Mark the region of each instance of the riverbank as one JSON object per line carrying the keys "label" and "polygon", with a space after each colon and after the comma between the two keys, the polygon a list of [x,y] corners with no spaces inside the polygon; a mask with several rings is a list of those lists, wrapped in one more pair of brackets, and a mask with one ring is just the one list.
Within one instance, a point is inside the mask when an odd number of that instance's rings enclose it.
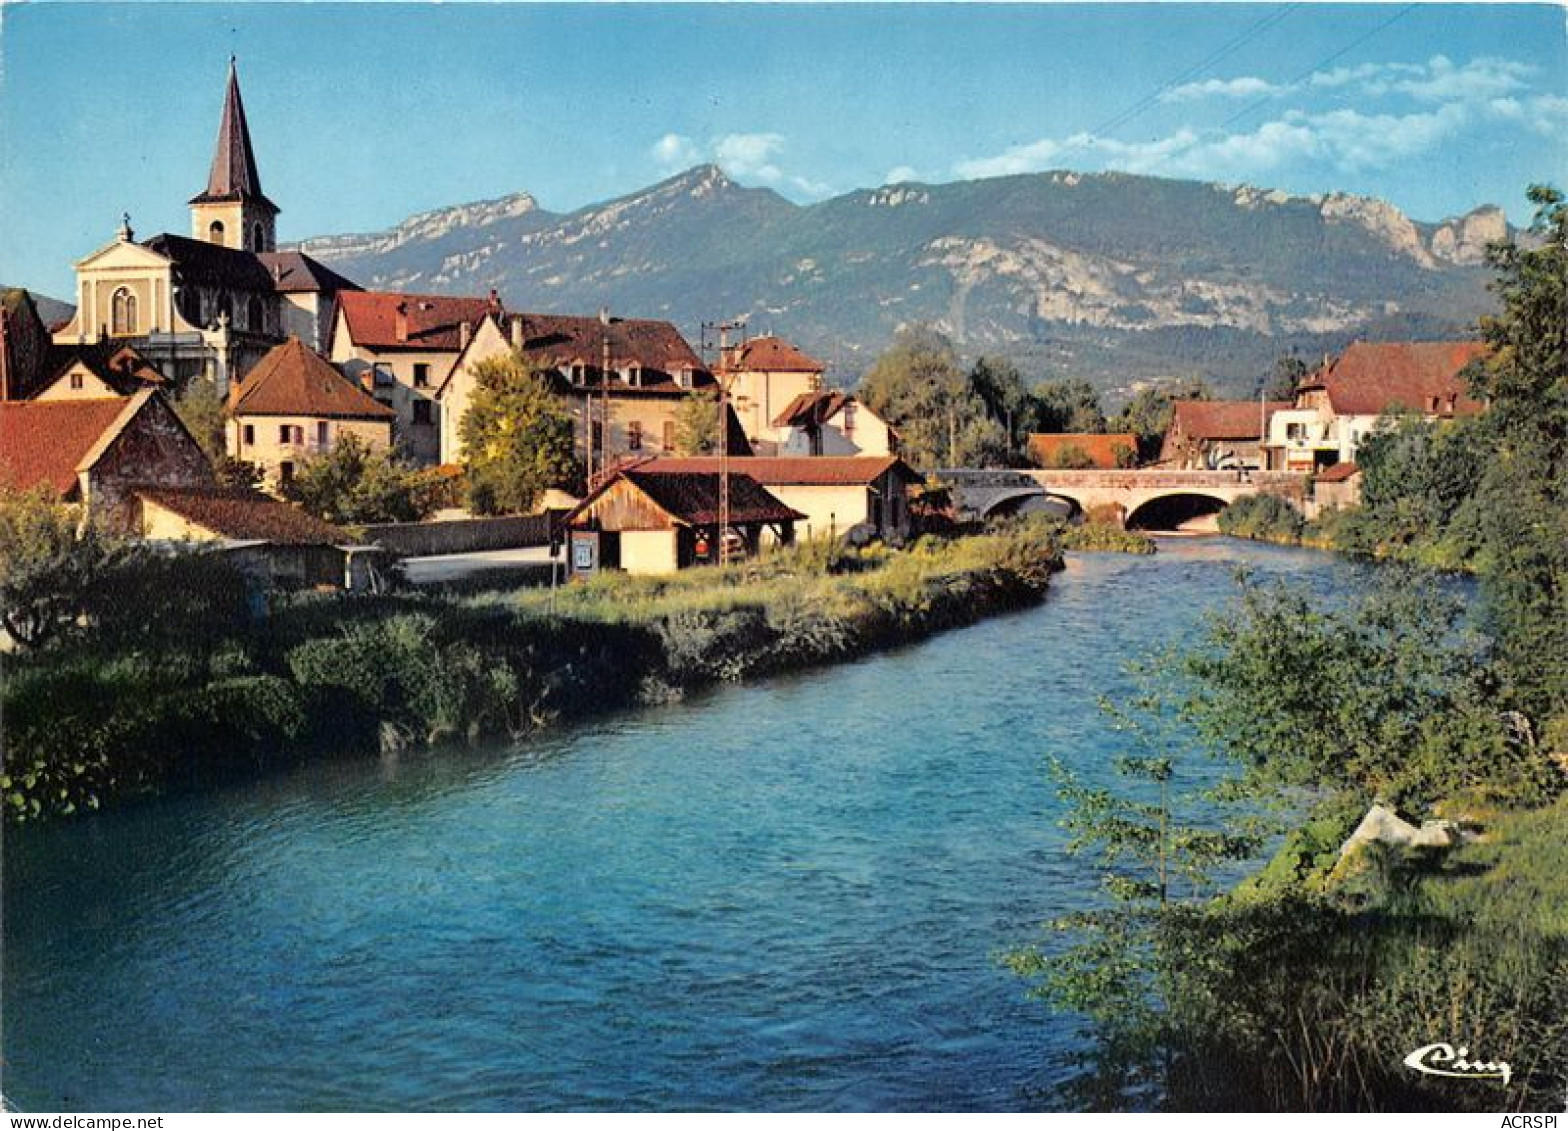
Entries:
{"label": "riverbank", "polygon": [[1039,602],[1062,559],[1054,524],[1018,522],[989,533],[949,540],[923,539],[907,550],[845,550],[809,544],[724,570],[706,569],[654,580],[609,575],[551,593],[534,589],[469,598],[430,594],[356,598],[308,597],[283,603],[260,623],[204,613],[183,630],[166,624],[155,639],[111,642],[91,636],[9,662],[3,702],[7,733],[7,771],[0,783],[8,822],[80,814],[141,795],[263,772],[304,759],[496,737],[517,738],[555,723],[670,699],[705,685],[846,660]]}

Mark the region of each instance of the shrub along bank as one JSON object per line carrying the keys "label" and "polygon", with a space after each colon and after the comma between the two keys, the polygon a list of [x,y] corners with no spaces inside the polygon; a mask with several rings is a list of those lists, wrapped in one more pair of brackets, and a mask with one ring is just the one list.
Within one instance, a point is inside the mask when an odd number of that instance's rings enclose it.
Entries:
{"label": "shrub along bank", "polygon": [[188,558],[180,581],[187,592],[225,594],[226,600],[182,602],[159,615],[121,603],[90,630],[69,634],[50,647],[10,658],[1,702],[8,748],[0,787],[7,821],[23,821],[92,810],[132,795],[265,770],[307,757],[460,739],[519,737],[554,722],[664,700],[712,683],[847,659],[1040,601],[1061,558],[1055,530],[1047,523],[1019,522],[979,536],[950,540],[923,539],[905,551],[806,545],[722,570],[712,567],[658,580],[609,575],[550,594],[533,589],[469,599],[436,595],[295,597],[258,622],[221,564]]}

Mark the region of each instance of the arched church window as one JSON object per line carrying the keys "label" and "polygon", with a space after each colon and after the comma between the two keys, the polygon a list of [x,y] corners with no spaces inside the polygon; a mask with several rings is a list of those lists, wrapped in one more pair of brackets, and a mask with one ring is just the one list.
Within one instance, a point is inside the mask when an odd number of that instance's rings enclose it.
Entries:
{"label": "arched church window", "polygon": [[260,252],[265,250],[263,240],[263,228],[262,223],[258,222],[253,225],[252,235],[253,233],[253,251]]}
{"label": "arched church window", "polygon": [[126,287],[119,287],[112,296],[111,324],[111,332],[116,335],[128,335],[136,333],[136,323],[137,315],[135,295]]}
{"label": "arched church window", "polygon": [[252,297],[248,302],[247,323],[247,328],[254,332],[261,332],[265,331],[264,316],[264,309],[262,301],[257,297]]}
{"label": "arched church window", "polygon": [[209,242],[220,245],[224,244],[225,229],[222,222],[215,220],[209,226]]}

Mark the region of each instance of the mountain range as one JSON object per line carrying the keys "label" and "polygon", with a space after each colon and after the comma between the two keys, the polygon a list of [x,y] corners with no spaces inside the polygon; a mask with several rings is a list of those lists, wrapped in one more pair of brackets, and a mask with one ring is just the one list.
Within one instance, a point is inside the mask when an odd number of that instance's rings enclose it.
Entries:
{"label": "mountain range", "polygon": [[367,287],[441,293],[499,293],[510,307],[526,311],[615,314],[670,319],[697,342],[701,323],[746,318],[749,333],[777,332],[828,362],[832,381],[852,384],[904,324],[929,323],[949,334],[964,355],[1007,354],[1034,378],[1086,377],[1111,396],[1156,378],[1196,375],[1243,396],[1281,352],[1336,353],[1352,340],[1463,336],[1490,306],[1485,245],[1511,234],[1502,211],[1490,205],[1442,223],[1417,223],[1383,201],[1346,194],[1294,196],[1258,188],[1110,173],[1053,172],[941,184],[902,183],[797,206],[770,189],[738,185],[714,165],[702,165],[632,195],[563,214],[546,211],[527,193],[421,213],[384,232],[314,237],[296,245]]}

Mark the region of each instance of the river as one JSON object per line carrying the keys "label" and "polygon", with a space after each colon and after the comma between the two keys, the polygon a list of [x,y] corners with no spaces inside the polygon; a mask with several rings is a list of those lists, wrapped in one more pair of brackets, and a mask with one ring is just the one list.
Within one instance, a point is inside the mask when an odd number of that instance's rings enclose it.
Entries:
{"label": "river", "polygon": [[1054,754],[1098,782],[1117,748],[1095,705],[1124,686],[1123,663],[1192,634],[1201,615],[1231,598],[1235,564],[1333,589],[1359,585],[1359,569],[1323,554],[1208,538],[1163,540],[1159,556],[1073,555],[1044,605],[847,666],[743,686],[561,732],[511,748],[342,761],[200,795],[172,797],[79,822],[7,832],[4,864],[3,1091],[21,1110],[1026,1109],[1053,1105],[1077,1038],[1072,1024],[1029,999],[996,955],[1038,938],[1038,924],[1093,897],[1092,867],[1066,854],[1046,758]]}

